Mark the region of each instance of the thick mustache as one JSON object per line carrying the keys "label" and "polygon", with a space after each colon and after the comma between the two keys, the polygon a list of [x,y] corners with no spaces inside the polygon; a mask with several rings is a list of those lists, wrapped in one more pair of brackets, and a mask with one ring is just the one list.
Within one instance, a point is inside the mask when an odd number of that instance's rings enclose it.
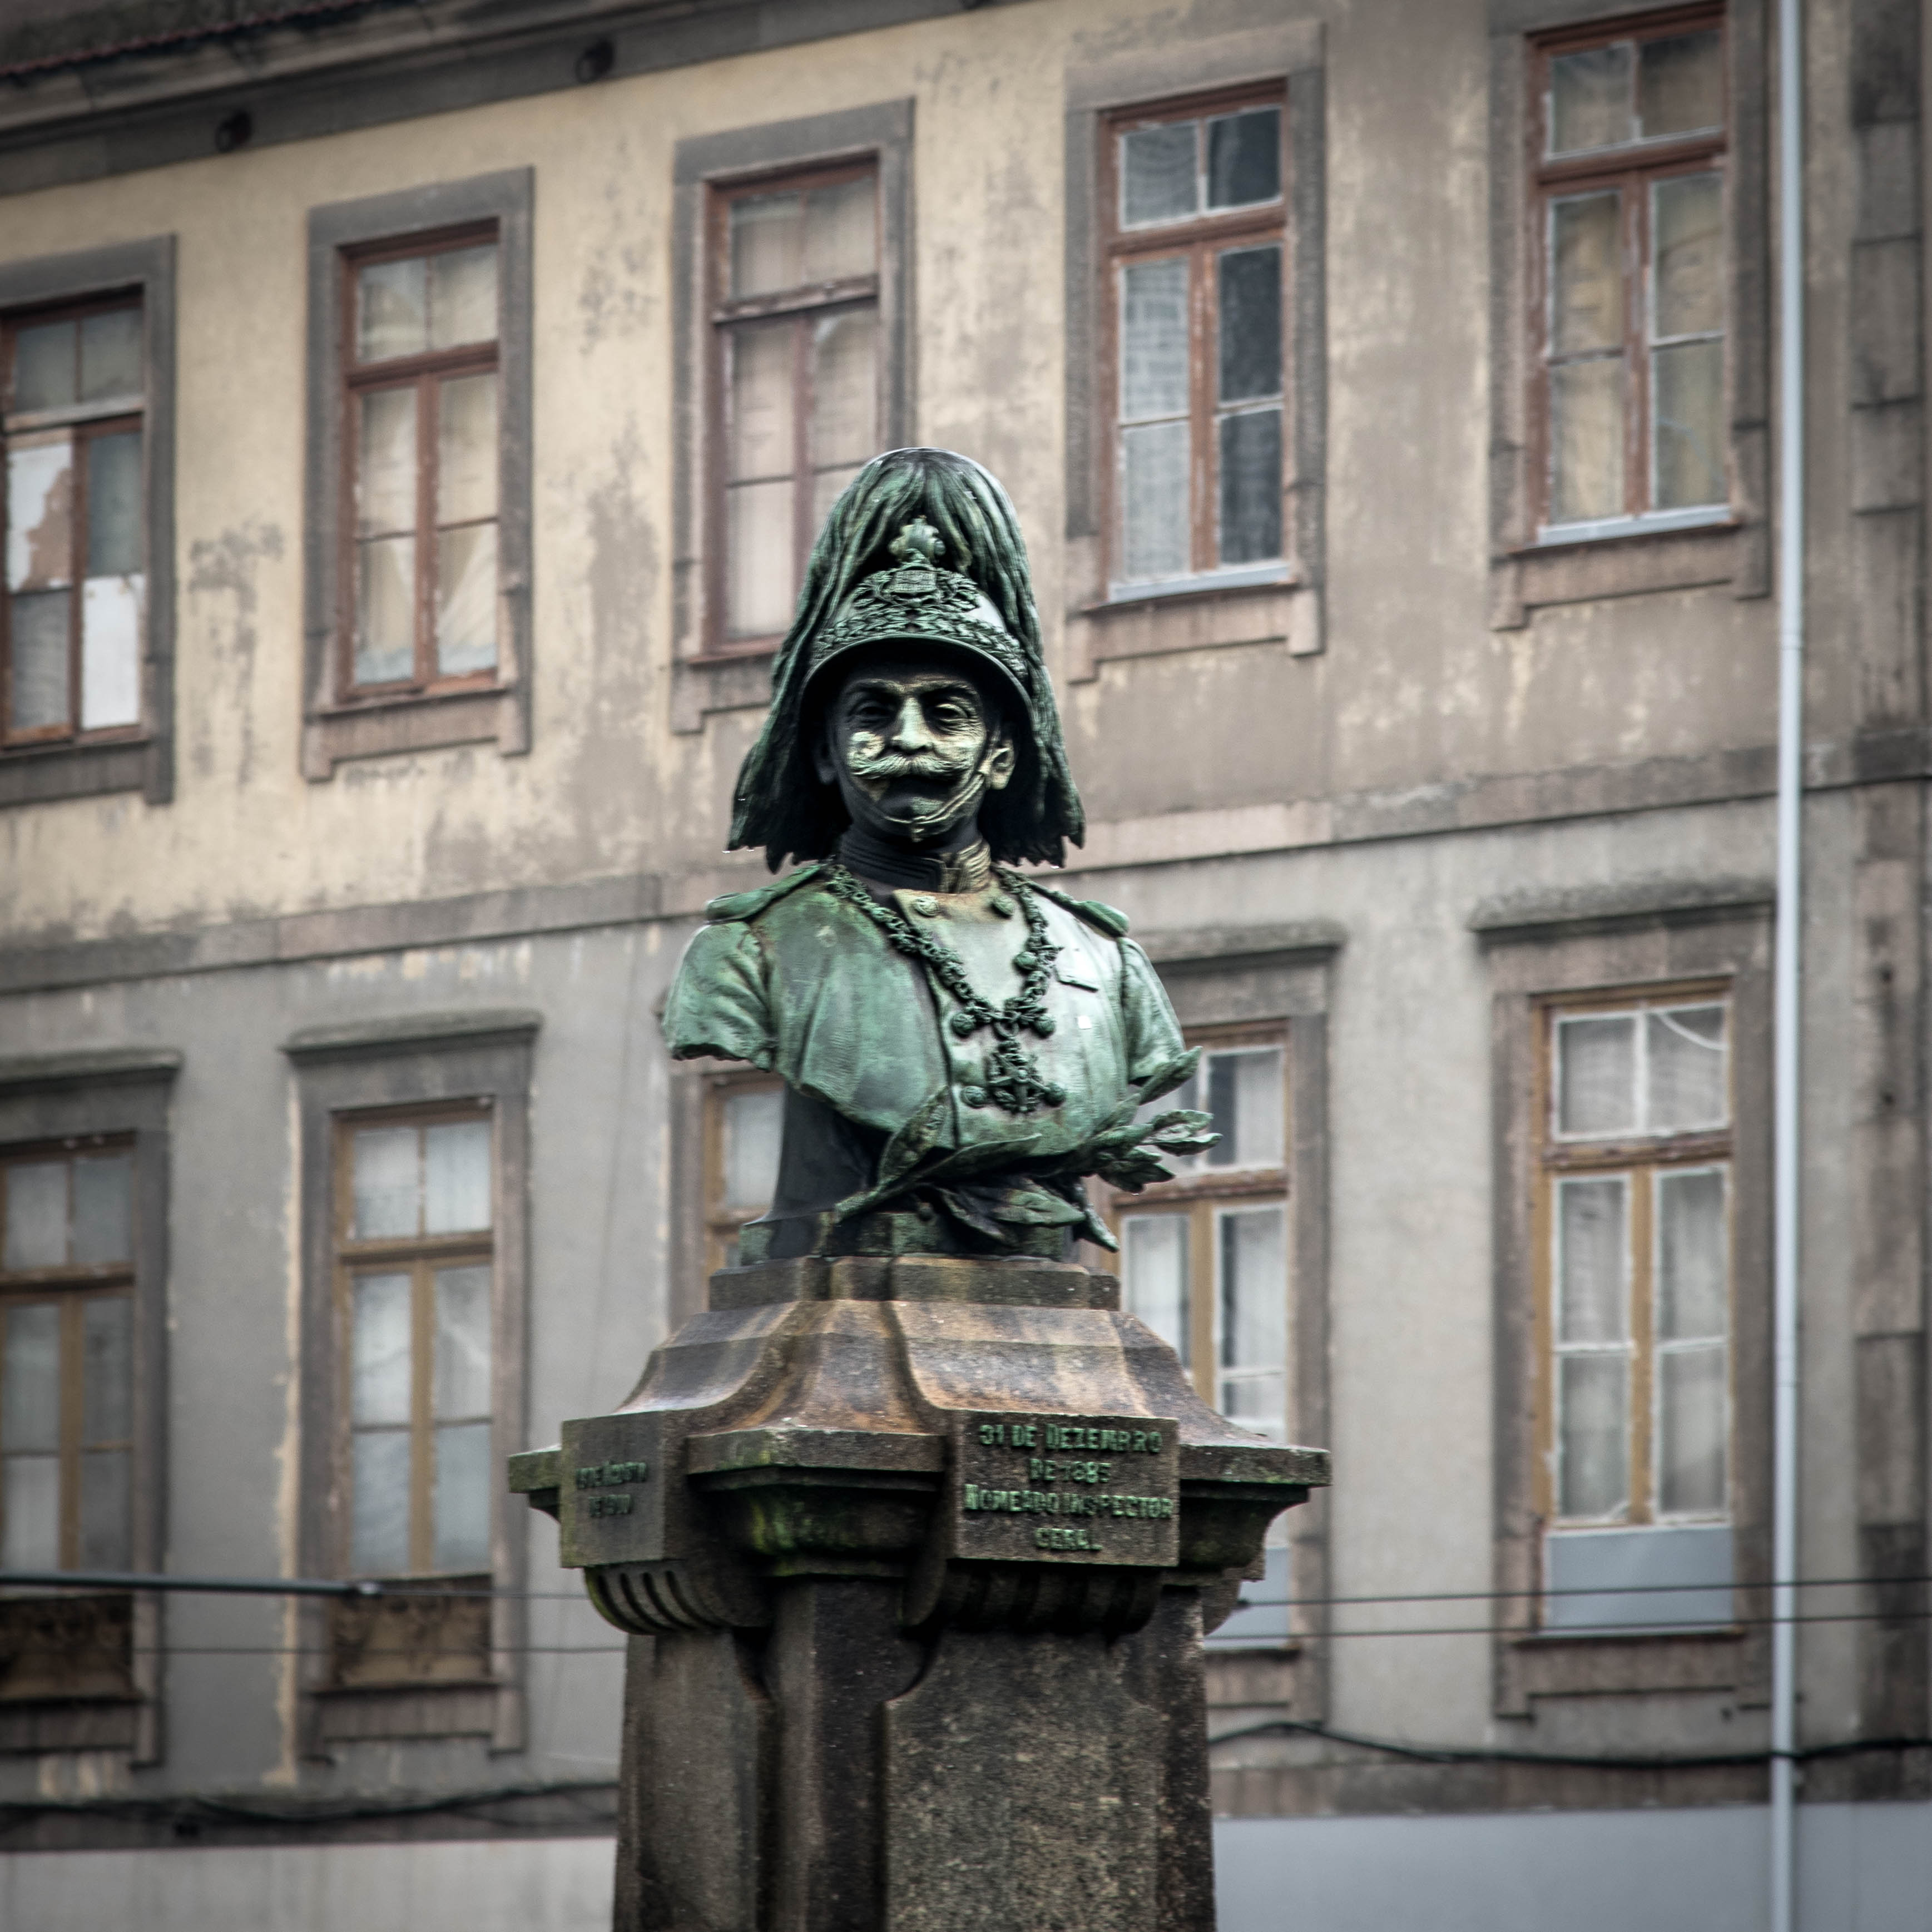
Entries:
{"label": "thick mustache", "polygon": [[926,752],[902,754],[887,752],[872,758],[852,758],[849,763],[854,776],[863,779],[886,780],[910,776],[944,779],[954,777],[963,767],[940,754]]}

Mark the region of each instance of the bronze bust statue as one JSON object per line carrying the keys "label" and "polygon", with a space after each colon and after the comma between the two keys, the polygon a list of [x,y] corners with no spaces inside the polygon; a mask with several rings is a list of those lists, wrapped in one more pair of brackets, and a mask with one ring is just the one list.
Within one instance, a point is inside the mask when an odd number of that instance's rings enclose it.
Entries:
{"label": "bronze bust statue", "polygon": [[837,500],[814,550],[796,620],[777,656],[771,711],[738,778],[730,845],[763,845],[775,872],[789,856],[803,862],[771,886],[715,900],[679,968],[663,1021],[673,1055],[740,1060],[782,1075],[787,1097],[775,1203],[740,1247],[745,1262],[816,1254],[932,1252],[1060,1258],[1077,1236],[1114,1245],[1082,1186],[1090,1174],[1131,1190],[1168,1175],[1160,1158],[1210,1145],[1204,1114],[1145,1111],[1193,1070],[1166,993],[1118,911],[1069,896],[1014,869],[1022,860],[1059,863],[1084,829],[1044,664],[1025,552],[1011,502],[986,470],[952,452],[914,448],[874,458]]}

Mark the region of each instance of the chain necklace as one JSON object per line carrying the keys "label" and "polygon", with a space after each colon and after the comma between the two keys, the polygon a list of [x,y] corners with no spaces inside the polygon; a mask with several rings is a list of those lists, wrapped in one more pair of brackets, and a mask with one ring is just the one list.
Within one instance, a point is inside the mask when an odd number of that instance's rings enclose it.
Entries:
{"label": "chain necklace", "polygon": [[995,1038],[978,1084],[963,1088],[960,1097],[970,1107],[994,1105],[1012,1114],[1024,1115],[1064,1101],[1064,1089],[1042,1078],[1035,1054],[1021,1042],[1025,1031],[1043,1038],[1054,1031],[1054,1017],[1046,1010],[1045,995],[1058,946],[1049,940],[1036,897],[1022,878],[1004,866],[993,868],[1024,916],[1028,938],[1012,962],[1022,976],[1021,989],[997,1009],[973,986],[960,957],[940,940],[914,926],[896,908],[882,904],[843,865],[835,861],[828,866],[826,878],[833,892],[867,914],[898,950],[921,963],[956,1004],[947,1023],[957,1038],[964,1039],[989,1028]]}

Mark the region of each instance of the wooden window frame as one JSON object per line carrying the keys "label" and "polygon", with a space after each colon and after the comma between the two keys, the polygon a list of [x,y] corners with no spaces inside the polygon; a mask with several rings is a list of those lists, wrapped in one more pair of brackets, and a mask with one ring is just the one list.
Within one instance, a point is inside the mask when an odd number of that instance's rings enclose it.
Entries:
{"label": "wooden window frame", "polygon": [[[1185,1174],[1132,1195],[1093,1181],[1092,1190],[1104,1197],[1103,1216],[1118,1240],[1124,1216],[1164,1212],[1186,1217],[1189,1224],[1189,1376],[1202,1400],[1219,1412],[1221,1283],[1216,1231],[1218,1211],[1228,1207],[1280,1204],[1283,1210],[1285,1328],[1288,1342],[1282,1363],[1284,1407],[1293,1415],[1293,1359],[1296,1346],[1294,1311],[1294,1232],[1292,1221],[1292,1166],[1294,1127],[1292,1067],[1286,1026],[1238,1024],[1187,1028],[1186,1044],[1204,1048],[1204,1054],[1242,1047],[1271,1047],[1280,1053],[1283,1105],[1281,1167]],[[1172,1095],[1160,1104],[1174,1105]]]}
{"label": "wooden window frame", "polygon": [[[130,1346],[133,1341],[140,1208],[136,1140],[131,1134],[121,1133],[66,1137],[55,1142],[9,1146],[0,1155],[0,1169],[54,1160],[68,1165],[87,1155],[124,1151],[130,1160],[129,1254],[122,1262],[91,1268],[66,1265],[30,1270],[0,1271],[0,1318],[15,1304],[56,1303],[60,1310],[60,1376],[58,1444],[59,1570],[80,1569],[80,1469],[82,1452],[83,1347],[82,1329],[86,1304],[95,1299],[123,1298],[128,1301]],[[130,1510],[141,1473],[134,1466],[141,1446],[133,1433],[123,1442],[89,1444],[94,1449],[122,1448],[130,1456]],[[130,1355],[130,1378],[138,1373],[138,1354]],[[134,1429],[130,1386],[130,1429]]]}
{"label": "wooden window frame", "polygon": [[[1526,242],[1531,521],[1536,544],[1588,542],[1735,522],[1738,479],[1730,430],[1736,318],[1732,312],[1731,147],[1733,112],[1726,7],[1719,0],[1553,31],[1530,38],[1527,68]],[[1655,483],[1650,410],[1652,268],[1649,252],[1652,190],[1656,183],[1676,176],[1712,172],[1719,176],[1724,254],[1719,280],[1724,292],[1724,370],[1726,495],[1723,503],[1660,511],[1652,506]],[[1551,210],[1556,201],[1593,191],[1620,193],[1620,238],[1624,268],[1623,512],[1614,518],[1552,524],[1552,462],[1550,319]],[[1636,44],[1712,29],[1720,33],[1719,70],[1724,93],[1722,119],[1715,130],[1688,136],[1665,136],[1552,158],[1547,152],[1550,64],[1554,58],[1624,42]]]}
{"label": "wooden window frame", "polygon": [[[503,413],[499,397],[497,508],[491,520],[499,529],[496,662],[488,668],[450,676],[439,675],[436,668],[436,500],[438,453],[436,396],[446,379],[491,373],[502,383],[504,244],[500,221],[492,220],[343,248],[340,252],[338,382],[340,468],[337,560],[338,624],[334,673],[334,703],[356,706],[494,690],[500,685],[506,649],[501,613]],[[372,391],[413,387],[416,405],[416,569],[413,669],[410,678],[363,686],[356,682],[355,662],[358,628],[356,487],[361,398]],[[488,344],[469,344],[365,364],[356,360],[356,305],[358,273],[373,264],[445,254],[487,243],[497,250],[498,313],[496,331]]]}
{"label": "wooden window frame", "polygon": [[[1275,79],[1108,110],[1098,117],[1100,151],[1096,170],[1098,250],[1101,268],[1098,331],[1103,460],[1100,466],[1099,508],[1107,602],[1135,602],[1178,589],[1207,590],[1288,579],[1293,536],[1286,493],[1293,453],[1294,308],[1288,214],[1293,190],[1288,88]],[[1190,262],[1190,569],[1183,578],[1128,581],[1120,579],[1120,275],[1127,264],[1185,256]],[[1242,244],[1279,246],[1282,264],[1281,556],[1254,563],[1224,566],[1215,560],[1219,546],[1219,446],[1214,346],[1217,340],[1218,312],[1211,260],[1216,250]],[[1120,220],[1120,138],[1132,129],[1208,118],[1256,106],[1277,106],[1280,112],[1280,193],[1270,201],[1183,220],[1127,229]]]}
{"label": "wooden window frame", "polygon": [[[881,297],[886,234],[880,157],[874,152],[707,183],[704,242],[706,344],[704,452],[706,520],[716,540],[706,547],[704,608],[708,616],[702,651],[690,662],[700,664],[771,654],[782,640],[784,631],[736,638],[728,632],[730,535],[728,473],[730,430],[729,341],[744,326],[789,319],[794,333],[793,519],[794,578],[790,599],[795,602],[817,532],[813,507],[810,442],[812,412],[809,333],[813,322],[832,313],[872,310],[884,331]],[[730,296],[730,211],[734,202],[761,195],[832,187],[863,177],[874,183],[874,270],[868,274],[744,298]],[[874,372],[876,422],[886,422],[886,346],[881,336]]]}
{"label": "wooden window frame", "polygon": [[[1715,978],[1627,988],[1545,995],[1534,1002],[1532,1055],[1535,1158],[1530,1215],[1535,1448],[1532,1469],[1532,1506],[1538,1520],[1552,1530],[1646,1527],[1666,1522],[1729,1523],[1733,1520],[1738,1456],[1736,1384],[1737,1327],[1735,1001],[1730,980]],[[1629,1178],[1630,1278],[1629,1494],[1623,1514],[1612,1518],[1563,1518],[1557,1510],[1554,1207],[1558,1180],[1564,1177],[1594,1174]],[[1654,1251],[1652,1205],[1656,1174],[1716,1167],[1724,1172],[1727,1258],[1726,1360],[1726,1502],[1722,1514],[1661,1518],[1655,1505],[1656,1370]],[[1560,1137],[1555,1128],[1556,1034],[1560,1018],[1634,1013],[1693,1004],[1721,1004],[1725,1012],[1726,1122],[1722,1129],[1598,1138]]]}
{"label": "wooden window frame", "polygon": [[724,1200],[724,1118],[727,1098],[735,1093],[783,1090],[783,1082],[775,1076],[747,1073],[709,1074],[704,1076],[701,1172],[702,1221],[705,1276],[728,1264],[728,1245],[746,1224],[769,1211],[770,1202],[761,1203],[745,1213]]}
{"label": "wooden window frame", "polygon": [[[142,434],[142,513],[139,522],[146,554],[148,531],[146,497],[152,484],[148,447],[146,333],[148,323],[144,289],[136,287],[38,308],[12,310],[0,318],[0,374],[9,407],[0,421],[0,455],[4,455],[14,436],[56,429],[67,429],[74,438],[73,493],[69,515],[70,550],[68,722],[16,731],[11,722],[13,592],[0,586],[0,754],[26,748],[139,742],[150,735],[144,688],[140,716],[131,724],[86,729],[82,724],[83,582],[88,511],[86,443],[100,436],[133,430]],[[109,398],[110,406],[82,404],[32,413],[23,420],[14,418],[10,407],[15,340],[21,328],[130,309],[142,315],[143,388],[140,406],[130,410],[125,398]],[[0,485],[0,541],[4,540],[9,493]]]}

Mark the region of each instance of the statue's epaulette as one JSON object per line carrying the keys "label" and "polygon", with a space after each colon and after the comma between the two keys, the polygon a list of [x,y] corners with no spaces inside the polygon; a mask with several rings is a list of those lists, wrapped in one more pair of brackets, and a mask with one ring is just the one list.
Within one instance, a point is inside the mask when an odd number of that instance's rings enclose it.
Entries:
{"label": "statue's epaulette", "polygon": [[776,883],[753,890],[721,896],[711,899],[704,908],[704,916],[710,922],[744,922],[753,919],[772,904],[818,876],[824,872],[823,864],[815,862],[801,866]]}
{"label": "statue's epaulette", "polygon": [[1130,928],[1128,916],[1114,908],[1098,901],[1076,899],[1034,878],[1026,882],[1034,890],[1115,939],[1126,937]]}

